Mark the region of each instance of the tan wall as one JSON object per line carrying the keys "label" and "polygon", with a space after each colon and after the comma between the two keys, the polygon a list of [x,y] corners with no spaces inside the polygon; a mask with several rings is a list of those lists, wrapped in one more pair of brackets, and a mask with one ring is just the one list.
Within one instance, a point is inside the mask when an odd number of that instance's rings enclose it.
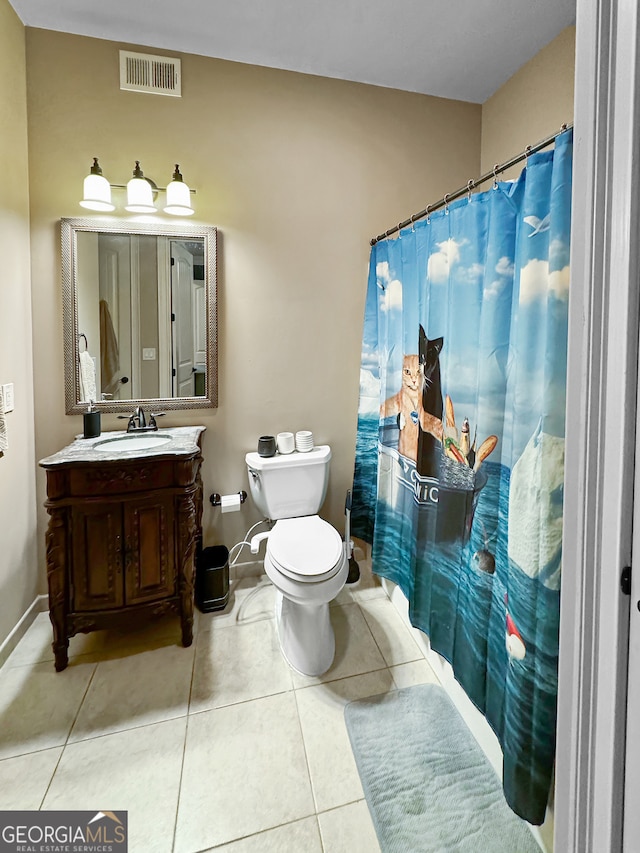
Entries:
{"label": "tan wall", "polygon": [[[60,448],[81,430],[81,419],[64,415],[59,239],[57,225],[60,217],[79,216],[78,200],[84,175],[95,155],[112,183],[124,183],[137,158],[148,176],[164,186],[175,163],[180,163],[186,182],[196,188],[197,219],[220,227],[219,409],[169,414],[166,424],[204,423],[205,542],[232,545],[259,516],[249,502],[240,513],[222,516],[206,501],[210,492],[231,493],[248,487],[243,457],[261,434],[308,428],[333,448],[330,491],[322,513],[342,530],[345,493],[352,482],[363,312],[370,238],[479,172],[481,106],[183,54],[183,96],[182,100],[119,91],[118,44],[40,30],[27,30],[31,188],[36,398],[36,443],[38,459]],[[122,427],[113,415],[103,417],[103,430]],[[39,474],[38,497],[44,496],[44,480]],[[39,535],[42,543],[45,518],[41,513]]]}
{"label": "tan wall", "polygon": [[[491,170],[495,164],[505,162],[516,154],[559,130],[562,124],[573,122],[574,67],[575,61],[575,27],[568,27],[515,74],[490,98],[482,105],[482,136],[481,167],[483,173]],[[515,178],[521,169],[520,165],[505,173],[504,177]]]}
{"label": "tan wall", "polygon": [[0,0],[0,159],[2,171],[0,183],[0,253],[3,263],[2,280],[0,286],[0,384],[14,382],[16,411],[6,415],[9,449],[0,459],[0,645],[33,601],[38,589],[36,550],[36,500],[35,492],[31,299],[29,256],[29,211],[27,149],[27,113],[25,47],[25,29],[6,0]]}

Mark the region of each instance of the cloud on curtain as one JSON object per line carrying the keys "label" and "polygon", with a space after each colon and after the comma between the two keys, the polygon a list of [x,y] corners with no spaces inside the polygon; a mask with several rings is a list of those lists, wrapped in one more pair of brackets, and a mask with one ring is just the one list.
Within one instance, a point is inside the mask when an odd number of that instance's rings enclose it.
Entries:
{"label": "cloud on curtain", "polygon": [[397,583],[409,599],[411,621],[429,636],[432,647],[451,663],[456,677],[497,734],[503,748],[505,797],[514,811],[534,825],[543,822],[554,761],[562,523],[572,144],[571,131],[558,136],[554,150],[531,155],[519,179],[459,201],[372,247],[365,313],[352,519],[352,534],[372,543],[373,571]]}

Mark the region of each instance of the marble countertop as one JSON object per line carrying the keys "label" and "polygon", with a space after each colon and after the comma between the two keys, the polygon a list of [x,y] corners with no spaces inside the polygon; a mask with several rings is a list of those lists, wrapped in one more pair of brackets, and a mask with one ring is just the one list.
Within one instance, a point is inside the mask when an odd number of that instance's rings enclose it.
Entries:
{"label": "marble countertop", "polygon": [[137,434],[124,431],[108,431],[95,438],[86,439],[82,436],[77,436],[73,442],[55,453],[39,461],[39,465],[46,468],[81,462],[86,463],[100,463],[160,457],[189,455],[199,451],[199,437],[206,427],[202,426],[188,426],[159,429],[157,431],[136,433],[143,436],[169,436],[172,440],[151,448],[135,447],[130,450],[113,450],[97,449],[97,445],[106,441]]}

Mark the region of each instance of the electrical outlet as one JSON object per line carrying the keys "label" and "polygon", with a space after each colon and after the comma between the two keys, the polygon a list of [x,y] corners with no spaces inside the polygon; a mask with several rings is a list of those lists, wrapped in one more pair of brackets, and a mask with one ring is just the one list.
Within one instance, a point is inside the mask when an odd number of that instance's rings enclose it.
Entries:
{"label": "electrical outlet", "polygon": [[10,412],[14,410],[14,383],[7,383],[2,386],[3,406],[3,411],[5,414]]}

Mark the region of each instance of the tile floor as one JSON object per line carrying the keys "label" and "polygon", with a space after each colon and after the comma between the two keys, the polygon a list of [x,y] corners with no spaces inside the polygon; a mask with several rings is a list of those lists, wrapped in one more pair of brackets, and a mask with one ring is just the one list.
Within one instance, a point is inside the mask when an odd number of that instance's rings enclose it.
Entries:
{"label": "tile floor", "polygon": [[233,581],[229,607],[221,614],[196,614],[194,645],[187,649],[180,647],[177,619],[165,619],[128,633],[102,632],[74,637],[70,645],[70,666],[62,673],[54,673],[49,615],[41,612],[0,671],[0,810],[29,809],[128,810],[130,853],[192,853],[215,850],[224,853],[376,853],[379,849],[348,740],[343,714],[344,704],[354,699],[436,679],[412,635],[376,580],[364,578],[357,587],[346,587],[331,608],[338,650],[331,670],[321,678],[306,678],[290,670],[280,654],[273,616],[273,588],[264,575],[249,575]]}

